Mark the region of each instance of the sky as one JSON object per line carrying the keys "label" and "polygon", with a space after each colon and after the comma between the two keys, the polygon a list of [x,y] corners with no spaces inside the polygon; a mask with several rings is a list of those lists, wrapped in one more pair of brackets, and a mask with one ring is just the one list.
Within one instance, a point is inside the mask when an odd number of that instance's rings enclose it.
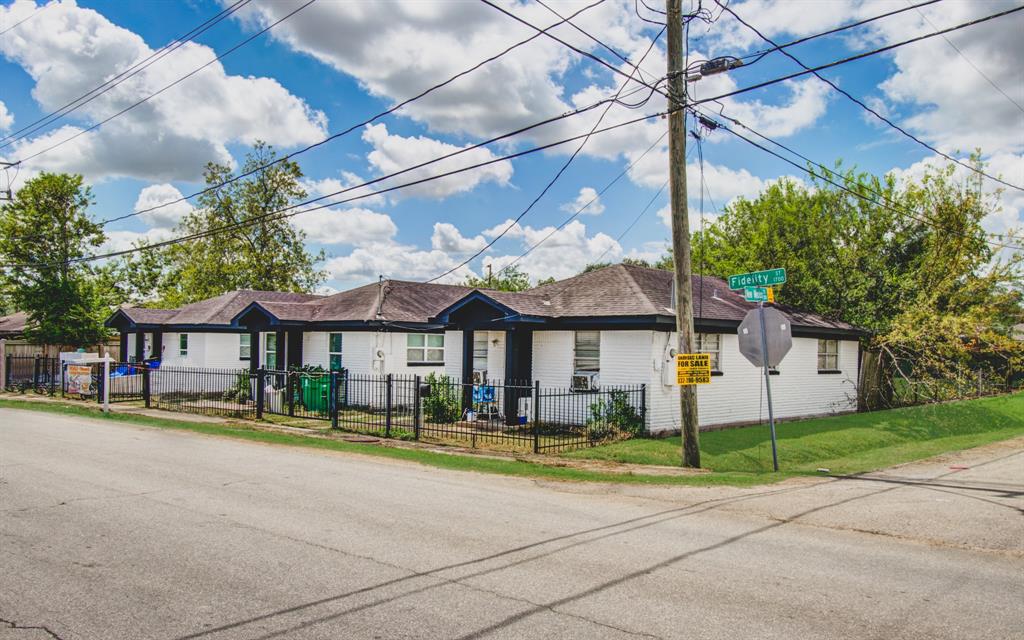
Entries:
{"label": "sky", "polygon": [[[320,142],[478,64],[537,32],[479,0],[367,2],[323,0],[211,0],[153,1],[93,0],[41,2],[17,0],[0,6],[0,161],[22,163],[0,174],[0,188],[17,188],[40,171],[80,172],[95,190],[94,219],[116,218],[178,199],[203,189],[202,171],[208,161],[238,167],[255,141],[266,141],[283,155]],[[499,157],[588,133],[600,120],[601,128],[659,113],[667,106],[657,94],[643,105],[587,108],[619,91],[631,67],[571,25],[551,29],[558,38],[607,62],[606,67],[542,35],[388,115],[296,156],[310,198],[332,193],[570,112],[580,113],[375,184],[374,190],[496,159],[476,169],[380,195],[363,186],[331,199],[361,198],[291,217],[313,251],[325,250],[326,292],[387,278],[456,281],[515,263],[534,279],[572,276],[590,262],[661,257],[669,241],[666,120],[656,116],[591,136],[564,172],[518,223],[514,223],[581,145],[579,140],[507,160]],[[823,75],[926,143],[959,159],[980,148],[989,173],[1024,186],[1024,11],[823,71]],[[888,126],[813,76],[805,76],[705,105],[827,166],[841,159],[845,166],[911,179],[942,158]],[[660,15],[630,1],[546,2],[494,0],[501,7],[542,29],[579,10],[572,22],[639,67],[648,84],[666,73],[665,37],[658,39]],[[693,137],[688,163],[690,225],[712,224],[723,206],[737,197],[751,197],[780,176],[808,180],[799,170],[724,132],[702,132],[704,189]],[[1018,2],[944,0],[789,48],[803,64],[818,65],[1011,8]],[[789,41],[901,8],[909,2],[840,0],[732,1],[728,7],[772,41]],[[714,22],[691,22],[689,61],[727,55],[741,57],[769,47],[758,35],[706,0]],[[108,224],[106,251],[176,236],[175,226],[195,203],[183,201]],[[797,63],[777,51],[743,67],[689,83],[691,97],[710,97],[799,71]],[[147,62],[125,81],[58,118],[34,124],[232,7],[235,11]],[[1000,208],[983,222],[992,234],[1024,224],[1024,191],[1004,189]],[[624,102],[639,103],[650,92],[631,81],[623,89]],[[985,178],[985,189],[996,192],[1002,185]],[[494,241],[479,257],[459,265]]]}

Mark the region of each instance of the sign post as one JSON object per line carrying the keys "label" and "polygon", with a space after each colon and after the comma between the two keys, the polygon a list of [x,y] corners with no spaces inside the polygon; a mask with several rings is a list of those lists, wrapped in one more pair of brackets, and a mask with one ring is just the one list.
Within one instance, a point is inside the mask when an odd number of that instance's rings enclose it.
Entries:
{"label": "sign post", "polygon": [[765,271],[729,276],[730,289],[743,289],[745,300],[758,302],[758,307],[748,312],[738,328],[740,352],[754,365],[762,367],[763,371],[768,409],[774,471],[779,471],[776,431],[770,381],[770,369],[778,365],[792,347],[792,338],[789,320],[775,308],[765,308],[764,304],[773,300],[774,296],[765,287],[786,282],[785,269],[773,269]]}

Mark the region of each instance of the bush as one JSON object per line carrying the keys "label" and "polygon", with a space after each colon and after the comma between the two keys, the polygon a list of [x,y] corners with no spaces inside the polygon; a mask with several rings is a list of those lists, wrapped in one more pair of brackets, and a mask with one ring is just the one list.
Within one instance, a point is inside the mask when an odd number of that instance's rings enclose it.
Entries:
{"label": "bush", "polygon": [[438,376],[434,373],[430,373],[424,381],[430,385],[430,393],[423,401],[423,409],[426,420],[435,423],[449,423],[458,420],[461,416],[461,406],[462,400],[461,396],[462,386],[458,384],[453,384],[448,376]]}
{"label": "bush", "polygon": [[230,387],[224,391],[221,397],[225,402],[236,402],[240,404],[244,404],[248,402],[251,396],[250,377],[249,373],[240,373],[236,375],[235,383]]}
{"label": "bush", "polygon": [[629,401],[627,392],[622,391],[610,391],[608,400],[601,400],[590,405],[591,416],[587,423],[588,432],[591,440],[598,440],[613,439],[623,437],[628,438],[636,436],[642,433],[644,428],[643,419]]}

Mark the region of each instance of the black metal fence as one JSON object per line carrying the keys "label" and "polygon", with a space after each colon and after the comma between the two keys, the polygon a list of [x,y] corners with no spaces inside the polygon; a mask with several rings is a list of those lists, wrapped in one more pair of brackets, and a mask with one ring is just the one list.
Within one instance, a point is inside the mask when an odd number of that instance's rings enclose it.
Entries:
{"label": "black metal fence", "polygon": [[7,354],[5,358],[4,378],[1,382],[4,389],[24,391],[33,390],[54,395],[60,384],[60,364],[57,358],[38,356],[20,356]]}
{"label": "black metal fence", "polygon": [[[174,411],[258,419],[270,415],[329,421],[331,427],[388,438],[435,441],[542,453],[561,451],[643,434],[646,430],[646,385],[613,386],[585,392],[542,386],[539,382],[490,380],[480,384],[439,376],[364,375],[338,372],[188,368],[139,363],[111,363],[109,398],[111,402],[140,401],[147,406]],[[91,365],[90,392],[98,402],[103,402],[103,363]],[[70,395],[66,370],[61,388]]]}

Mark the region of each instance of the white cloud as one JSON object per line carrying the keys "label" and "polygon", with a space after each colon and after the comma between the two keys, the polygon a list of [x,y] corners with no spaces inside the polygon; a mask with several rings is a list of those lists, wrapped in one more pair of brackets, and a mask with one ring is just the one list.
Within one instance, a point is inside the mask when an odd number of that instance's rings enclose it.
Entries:
{"label": "white cloud", "polygon": [[173,230],[168,228],[153,228],[143,232],[139,232],[128,230],[105,230],[106,240],[96,249],[96,254],[103,254],[131,249],[138,242],[146,243],[159,242],[174,237]]}
{"label": "white cloud", "polygon": [[[66,145],[26,163],[29,172],[35,169],[83,172],[90,181],[125,176],[155,180],[197,180],[206,161],[229,163],[228,143],[252,144],[257,138],[284,147],[321,140],[326,130],[326,118],[271,78],[228,75],[220,63],[216,62],[160,95]],[[36,82],[31,94],[43,110],[53,111],[154,52],[139,35],[116,25],[94,10],[79,7],[72,1],[52,5],[32,19],[32,28],[14,30],[0,39],[0,54],[23,67]],[[68,119],[91,124],[113,114],[161,88],[217,56],[213,49],[190,41],[131,78],[79,108]],[[20,159],[83,130],[81,124],[66,124],[59,129],[13,145],[9,155]],[[35,10],[35,3],[20,1],[0,9],[0,23]]]}
{"label": "white cloud", "polygon": [[340,179],[331,177],[318,180],[307,178],[301,179],[301,185],[310,198],[319,198],[345,190],[344,192],[330,198],[345,199],[360,197],[358,203],[362,206],[382,206],[387,203],[384,194],[370,195],[375,190],[373,186],[352,188],[367,181],[355,173],[348,171],[340,171]]}
{"label": "white cloud", "polygon": [[[375,279],[380,275],[393,279],[424,280],[434,277],[458,264],[458,260],[439,250],[424,251],[412,245],[390,242],[380,242],[358,247],[349,255],[333,258],[327,261],[324,266],[332,279],[337,281],[342,288],[366,283]],[[438,282],[451,284],[462,282],[467,276],[475,274],[467,267],[461,267]]]}
{"label": "white cloud", "polygon": [[[720,208],[736,197],[743,196],[748,198],[756,196],[768,182],[752,174],[746,169],[735,170],[705,161],[703,170],[705,183],[711,200]],[[632,167],[629,173],[632,180],[639,185],[651,188],[660,188],[668,178],[668,153],[666,148],[649,154]],[[701,185],[699,164],[690,162],[687,166],[687,184],[689,197],[694,200],[699,198]]]}
{"label": "white cloud", "polygon": [[[152,227],[174,228],[193,208],[188,201],[182,201],[139,214],[140,218]],[[141,190],[134,205],[134,211],[138,212],[170,202],[178,201],[184,195],[171,184],[159,184],[149,185]]]}
{"label": "white cloud", "polygon": [[622,247],[615,239],[601,232],[588,237],[586,226],[575,219],[557,232],[553,226],[534,228],[529,226],[516,228],[522,233],[514,237],[521,239],[523,251],[513,254],[495,256],[484,259],[484,263],[491,263],[495,270],[502,268],[516,260],[529,247],[539,245],[517,263],[518,267],[529,274],[534,281],[547,277],[564,278],[579,273],[587,264],[598,261],[618,261],[623,255]]}
{"label": "white cloud", "polygon": [[362,208],[349,208],[345,209],[329,208],[314,210],[299,214],[291,218],[292,224],[307,234],[307,240],[326,245],[363,245],[391,240],[397,232],[397,227],[389,215]]}
{"label": "white cloud", "polygon": [[432,248],[449,254],[464,255],[474,253],[483,249],[487,242],[481,234],[471,238],[464,237],[458,229],[450,223],[438,223],[434,224],[431,242]]}
{"label": "white cloud", "polygon": [[582,187],[575,201],[564,203],[560,208],[561,210],[574,213],[580,211],[581,215],[599,215],[605,211],[605,206],[601,201],[595,189],[591,187]]}
{"label": "white cloud", "polygon": [[[374,148],[367,156],[369,163],[379,174],[386,175],[456,151],[462,148],[424,136],[406,137],[389,133],[386,124],[367,125],[362,138]],[[501,161],[468,171],[403,189],[392,194],[442,199],[451,195],[472,190],[481,183],[492,182],[505,186],[514,172],[510,161]],[[487,149],[479,148],[381,182],[380,187],[406,183],[494,159],[495,155]]]}
{"label": "white cloud", "polygon": [[14,116],[8,110],[4,102],[0,100],[0,132],[8,131],[14,122]]}

